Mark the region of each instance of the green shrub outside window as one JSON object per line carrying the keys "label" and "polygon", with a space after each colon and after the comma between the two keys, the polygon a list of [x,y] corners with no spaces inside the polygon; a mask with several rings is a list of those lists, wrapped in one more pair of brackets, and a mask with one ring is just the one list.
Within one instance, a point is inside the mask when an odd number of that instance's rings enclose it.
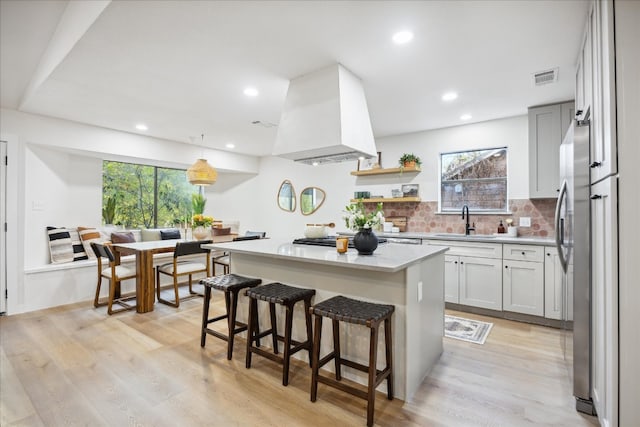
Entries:
{"label": "green shrub outside window", "polygon": [[190,221],[191,215],[192,194],[194,193],[194,186],[187,182],[185,170],[104,160],[103,165],[103,207],[107,205],[108,200],[113,197],[116,202],[114,224],[123,226],[127,228],[156,228],[169,227]]}

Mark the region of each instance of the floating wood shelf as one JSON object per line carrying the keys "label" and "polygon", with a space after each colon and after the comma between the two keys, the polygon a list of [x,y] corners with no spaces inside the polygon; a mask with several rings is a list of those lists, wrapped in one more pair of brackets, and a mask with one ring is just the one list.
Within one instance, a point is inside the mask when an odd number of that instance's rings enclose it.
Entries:
{"label": "floating wood shelf", "polygon": [[356,171],[349,172],[354,176],[363,176],[380,175],[388,174],[411,173],[418,173],[422,171],[419,167],[409,168],[402,168],[398,167],[396,168],[381,168],[368,170]]}
{"label": "floating wood shelf", "polygon": [[[404,197],[400,198],[375,198],[363,199],[362,198],[363,203],[396,202],[421,202],[420,197]],[[351,199],[350,198],[351,203],[356,203],[362,199]]]}

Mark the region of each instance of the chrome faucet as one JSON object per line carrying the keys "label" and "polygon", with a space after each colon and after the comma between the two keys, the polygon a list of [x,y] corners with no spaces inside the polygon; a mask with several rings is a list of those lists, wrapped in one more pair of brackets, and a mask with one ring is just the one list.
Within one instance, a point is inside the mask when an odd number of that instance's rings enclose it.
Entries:
{"label": "chrome faucet", "polygon": [[469,219],[469,209],[467,205],[465,204],[462,209],[462,218],[464,221],[465,217],[465,211],[466,213],[465,236],[466,235],[470,235],[470,231],[475,231],[475,223],[471,224],[470,226]]}

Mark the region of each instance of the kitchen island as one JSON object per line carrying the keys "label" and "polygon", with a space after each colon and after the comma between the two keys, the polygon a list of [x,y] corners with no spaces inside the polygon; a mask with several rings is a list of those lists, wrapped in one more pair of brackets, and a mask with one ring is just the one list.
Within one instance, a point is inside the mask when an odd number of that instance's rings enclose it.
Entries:
{"label": "kitchen island", "polygon": [[[381,244],[372,256],[361,256],[352,248],[344,254],[338,254],[335,248],[299,245],[277,239],[254,240],[202,245],[207,248],[228,251],[231,255],[231,271],[238,274],[261,278],[264,283],[276,281],[295,286],[316,289],[316,295],[312,303],[319,302],[336,295],[341,295],[372,302],[392,304],[396,307],[392,322],[394,356],[394,389],[397,398],[409,400],[438,359],[443,350],[444,304],[444,257],[447,247],[424,245]],[[369,330],[365,328],[346,323],[341,326],[341,348],[344,356],[363,363],[368,361]],[[294,339],[303,339],[305,332],[305,324],[301,309],[296,308],[293,331]],[[323,326],[323,341],[321,356],[331,351],[331,322],[325,322]],[[344,366],[344,376],[365,385],[367,379],[363,373]],[[238,319],[246,320],[248,302],[244,296],[239,305]],[[261,323],[269,318],[266,304],[260,307]],[[380,340],[378,360],[384,364],[384,340]],[[300,352],[295,355],[307,361],[307,352]],[[277,320],[283,323],[284,316],[280,313]],[[333,365],[329,364],[324,368],[333,369]],[[284,328],[280,322],[278,328]]]}

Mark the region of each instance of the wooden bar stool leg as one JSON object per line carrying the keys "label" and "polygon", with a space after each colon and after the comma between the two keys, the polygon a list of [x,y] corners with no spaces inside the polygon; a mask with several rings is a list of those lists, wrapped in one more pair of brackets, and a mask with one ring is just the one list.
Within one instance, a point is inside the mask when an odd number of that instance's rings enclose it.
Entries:
{"label": "wooden bar stool leg", "polygon": [[211,292],[211,288],[205,285],[205,293],[203,305],[202,327],[201,334],[201,347],[205,347],[207,333],[206,332],[210,303]]}
{"label": "wooden bar stool leg", "polygon": [[377,368],[376,370],[377,360],[377,353],[378,331],[378,324],[371,326],[370,343],[369,368],[368,372],[367,411],[367,426],[369,427],[373,425],[375,398],[375,387]]}
{"label": "wooden bar stool leg", "polygon": [[275,309],[275,303],[269,303],[270,317],[272,332],[273,350],[275,354],[279,353],[278,349],[277,330],[277,325]]}
{"label": "wooden bar stool leg", "polygon": [[390,372],[386,379],[387,383],[387,396],[389,400],[393,400],[394,396],[393,385],[393,372],[392,368],[393,364],[392,355],[392,344],[391,323],[391,319],[387,318],[384,325],[385,329],[385,340],[386,356],[387,368],[390,369]]}
{"label": "wooden bar stool leg", "polygon": [[340,342],[339,321],[337,320],[332,320],[333,332],[334,357],[334,359],[336,380],[342,380],[341,373],[341,357]]}
{"label": "wooden bar stool leg", "polygon": [[309,312],[311,304],[311,299],[309,298],[304,300],[304,309],[306,324],[307,341],[307,345],[309,361],[309,365],[311,368],[312,364],[313,339],[312,326],[312,321],[310,312]]}
{"label": "wooden bar stool leg", "polygon": [[235,335],[236,323],[237,304],[238,296],[238,290],[230,292],[228,290],[225,294],[226,300],[232,299],[226,303],[231,306],[227,308],[228,318],[228,335],[229,339],[228,344],[228,350],[227,359],[231,361],[233,351]]}
{"label": "wooden bar stool leg", "polygon": [[247,338],[246,353],[246,361],[245,365],[248,370],[251,366],[251,348],[254,337],[254,326],[257,320],[257,301],[254,299],[250,299],[249,307],[248,322]]}
{"label": "wooden bar stool leg", "polygon": [[321,340],[322,322],[322,316],[316,315],[315,318],[313,347],[312,362],[312,370],[311,393],[311,401],[315,402],[317,398],[318,380],[319,363],[320,347]]}
{"label": "wooden bar stool leg", "polygon": [[288,304],[286,307],[285,328],[284,341],[283,366],[283,386],[287,386],[289,377],[290,357],[292,328],[293,314],[293,304]]}

